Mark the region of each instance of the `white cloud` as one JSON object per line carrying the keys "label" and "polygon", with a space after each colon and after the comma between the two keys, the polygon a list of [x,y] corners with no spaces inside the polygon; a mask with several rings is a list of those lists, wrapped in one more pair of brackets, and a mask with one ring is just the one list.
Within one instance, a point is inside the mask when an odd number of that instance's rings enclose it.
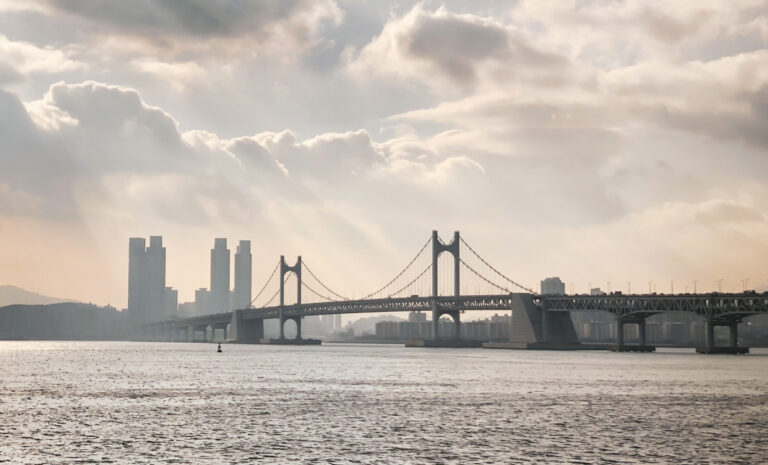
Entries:
{"label": "white cloud", "polygon": [[0,62],[24,75],[36,73],[51,74],[86,68],[85,64],[72,59],[64,51],[50,47],[42,48],[30,43],[10,40],[4,35],[0,33]]}

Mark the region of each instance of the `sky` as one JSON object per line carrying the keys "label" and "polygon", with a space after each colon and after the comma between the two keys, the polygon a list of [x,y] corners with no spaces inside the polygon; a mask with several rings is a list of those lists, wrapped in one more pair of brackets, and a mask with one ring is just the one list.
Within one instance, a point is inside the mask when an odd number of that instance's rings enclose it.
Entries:
{"label": "sky", "polygon": [[712,291],[721,278],[723,290],[768,289],[768,4],[764,0],[594,1],[523,1],[201,0],[26,0],[0,0],[0,281],[44,294],[121,307],[127,304],[128,237],[162,235],[167,249],[167,284],[179,289],[180,301],[193,300],[195,288],[209,286],[210,249],[216,237],[252,240],[255,288],[264,281],[280,255],[302,256],[325,282],[346,295],[359,296],[383,283],[407,263],[435,228],[447,240],[455,230],[504,274],[533,288],[546,276],[559,276],[577,293],[598,286],[616,290],[657,291]]}

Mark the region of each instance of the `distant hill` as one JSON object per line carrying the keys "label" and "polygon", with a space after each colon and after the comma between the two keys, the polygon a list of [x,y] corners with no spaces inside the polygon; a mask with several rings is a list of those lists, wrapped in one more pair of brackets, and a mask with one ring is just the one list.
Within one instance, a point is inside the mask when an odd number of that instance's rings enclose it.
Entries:
{"label": "distant hill", "polygon": [[45,305],[22,305],[18,304],[0,307],[0,339],[17,340],[119,340],[127,338],[130,325],[126,324],[125,316],[112,307],[100,307],[88,304],[70,302]]}
{"label": "distant hill", "polygon": [[25,290],[16,286],[8,285],[0,285],[0,307],[17,304],[22,305],[44,305],[67,302],[76,302],[71,299],[65,299],[46,296]]}

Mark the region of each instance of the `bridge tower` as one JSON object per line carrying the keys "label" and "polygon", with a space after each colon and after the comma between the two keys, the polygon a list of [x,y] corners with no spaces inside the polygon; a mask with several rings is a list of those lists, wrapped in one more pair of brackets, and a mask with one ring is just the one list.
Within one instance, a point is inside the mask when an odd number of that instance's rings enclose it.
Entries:
{"label": "bridge tower", "polygon": [[280,273],[279,310],[280,340],[285,339],[284,334],[284,323],[288,320],[293,320],[296,324],[297,332],[296,339],[301,340],[301,316],[292,316],[286,317],[284,313],[285,301],[284,302],[285,288],[285,274],[292,272],[296,275],[297,281],[297,299],[296,304],[301,304],[301,281],[302,259],[299,255],[296,262],[292,267],[286,264],[283,254],[280,257]]}
{"label": "bridge tower", "polygon": [[433,339],[438,340],[439,318],[443,315],[448,315],[453,319],[455,327],[455,338],[459,340],[461,333],[460,308],[444,309],[440,309],[437,304],[438,290],[438,260],[441,253],[446,252],[450,253],[453,257],[454,263],[454,296],[458,298],[460,295],[460,234],[458,230],[454,232],[453,240],[450,243],[446,244],[440,239],[437,230],[432,230],[432,307]]}

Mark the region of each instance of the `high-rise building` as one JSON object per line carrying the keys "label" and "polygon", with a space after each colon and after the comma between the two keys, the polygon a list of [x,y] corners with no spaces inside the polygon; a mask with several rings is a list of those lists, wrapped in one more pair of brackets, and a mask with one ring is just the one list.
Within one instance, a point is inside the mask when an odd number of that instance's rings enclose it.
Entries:
{"label": "high-rise building", "polygon": [[177,316],[178,304],[178,291],[170,287],[166,287],[164,295],[164,312],[163,319],[169,319]]}
{"label": "high-rise building", "polygon": [[211,252],[210,291],[210,303],[209,312],[214,313],[230,311],[230,251],[227,247],[227,238],[216,238],[214,246]]}
{"label": "high-rise building", "polygon": [[210,292],[205,288],[200,288],[195,291],[195,311],[196,315],[203,315],[211,313],[210,306]]}
{"label": "high-rise building", "polygon": [[233,295],[232,308],[237,309],[247,308],[250,305],[252,296],[252,257],[250,248],[251,244],[249,240],[241,240],[236,248],[234,271],[234,290]]}
{"label": "high-rise building", "polygon": [[129,239],[129,258],[128,311],[130,316],[137,321],[146,321],[147,297],[147,283],[145,247],[146,243],[145,238],[138,238],[134,237]]}
{"label": "high-rise building", "polygon": [[166,249],[162,245],[162,236],[150,236],[150,247],[145,248],[146,242],[144,238],[129,238],[129,276],[128,309],[129,313],[136,321],[143,322],[166,318],[166,288],[165,284],[166,264]]}
{"label": "high-rise building", "polygon": [[146,265],[149,320],[164,319],[166,315],[165,297],[166,289],[166,249],[162,244],[162,236],[150,236],[149,246],[146,250]]}
{"label": "high-rise building", "polygon": [[545,279],[541,281],[541,294],[545,295],[550,294],[565,295],[565,284],[561,281],[559,277],[551,277]]}

